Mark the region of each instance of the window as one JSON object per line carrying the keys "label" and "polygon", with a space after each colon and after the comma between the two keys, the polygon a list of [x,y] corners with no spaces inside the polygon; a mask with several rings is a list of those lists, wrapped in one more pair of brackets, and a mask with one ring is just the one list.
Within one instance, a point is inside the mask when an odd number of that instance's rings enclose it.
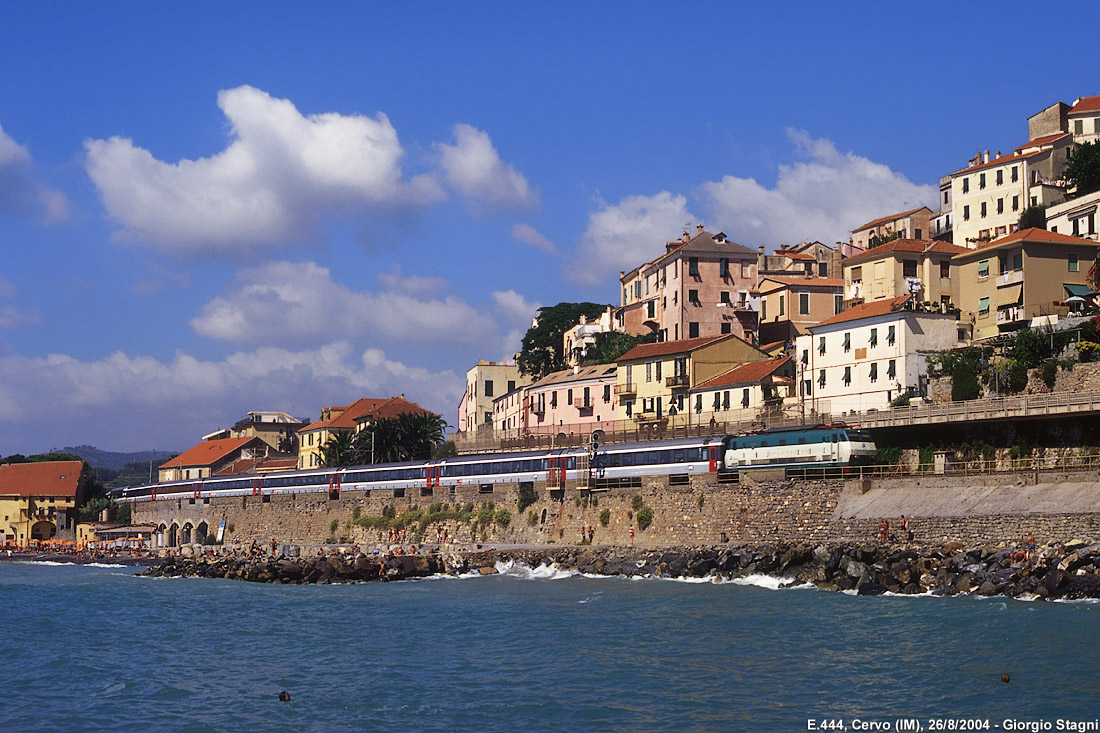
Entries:
{"label": "window", "polygon": [[826,370],[822,368],[819,372],[818,383],[820,387],[824,387],[826,383]]}
{"label": "window", "polygon": [[714,393],[714,397],[712,410],[717,412],[720,408],[721,402],[721,393],[717,391]]}
{"label": "window", "polygon": [[730,391],[726,389],[723,393],[723,409],[727,410],[730,409]]}
{"label": "window", "polygon": [[624,402],[625,408],[625,413],[628,418],[632,416],[632,411],[634,402],[632,400],[628,400]]}
{"label": "window", "polygon": [[870,380],[872,383],[877,381],[878,375],[878,366],[877,362],[872,362],[870,365],[870,373],[869,371]]}
{"label": "window", "polygon": [[809,315],[809,293],[801,293],[798,295],[799,301],[799,313],[802,315]]}
{"label": "window", "polygon": [[611,398],[611,384],[605,384],[603,392],[603,402],[609,402]]}
{"label": "window", "polygon": [[978,274],[979,278],[983,278],[988,277],[989,273],[989,260],[983,260],[979,262],[978,269]]}
{"label": "window", "polygon": [[557,392],[552,390],[551,397],[550,405],[553,409],[557,407]]}
{"label": "window", "polygon": [[1071,272],[1078,272],[1079,268],[1078,255],[1074,253],[1068,254],[1068,270]]}
{"label": "window", "polygon": [[659,360],[655,362],[655,381],[660,382],[662,378],[662,366],[663,362]]}
{"label": "window", "polygon": [[844,386],[849,386],[851,382],[851,366],[845,366],[844,371],[843,382]]}
{"label": "window", "polygon": [[845,333],[843,337],[843,349],[845,353],[849,352],[851,347],[851,333]]}
{"label": "window", "polygon": [[982,297],[979,301],[979,315],[987,315],[989,312],[989,297]]}
{"label": "window", "polygon": [[722,258],[720,261],[720,277],[724,279],[730,277],[729,266],[729,258]]}
{"label": "window", "polygon": [[779,297],[779,316],[781,317],[785,315],[785,295],[780,294]]}
{"label": "window", "polygon": [[996,170],[996,185],[1003,185],[1003,169]]}
{"label": "window", "polygon": [[1011,171],[1011,181],[1015,183],[1019,180],[1018,170],[1018,166],[1012,166]]}
{"label": "window", "polygon": [[851,282],[861,282],[862,276],[862,266],[856,266],[851,268]]}
{"label": "window", "polygon": [[646,362],[646,368],[645,381],[648,383],[653,381],[653,362]]}
{"label": "window", "polygon": [[970,209],[969,205],[964,205],[963,210],[963,220],[967,222],[970,218]]}
{"label": "window", "polygon": [[818,276],[823,278],[828,276],[828,263],[824,262],[818,262]]}
{"label": "window", "polygon": [[655,318],[655,300],[651,300],[647,302],[647,317],[653,319],[651,318]]}
{"label": "window", "polygon": [[724,335],[729,334],[732,332],[731,328],[731,324],[728,322],[724,322],[720,324],[720,332]]}
{"label": "window", "polygon": [[896,360],[889,360],[888,364],[887,377],[888,378],[892,379],[896,377]]}
{"label": "window", "polygon": [[887,341],[887,345],[892,346],[895,344],[896,338],[896,326],[891,324],[888,328]]}
{"label": "window", "polygon": [[513,380],[508,380],[507,384],[509,393],[515,390],[516,386],[515,381]]}
{"label": "window", "polygon": [[698,290],[691,289],[693,290],[689,290],[688,297],[690,303],[697,305],[699,304]]}
{"label": "window", "polygon": [[835,294],[834,297],[834,314],[838,314],[843,311],[844,307],[843,295]]}
{"label": "window", "polygon": [[489,397],[494,396],[494,388],[493,381],[486,379],[484,385],[484,396]]}
{"label": "window", "polygon": [[702,411],[702,394],[696,395],[695,410],[697,413]]}
{"label": "window", "polygon": [[743,389],[742,402],[741,400],[742,407],[747,408],[750,404],[750,390],[747,388]]}
{"label": "window", "polygon": [[729,305],[731,304],[730,295],[728,291],[721,291],[720,296],[720,302]]}
{"label": "window", "polygon": [[1012,198],[1012,211],[1018,211],[1019,207],[1019,196],[1015,194]]}
{"label": "window", "polygon": [[918,240],[922,239],[922,230],[918,228],[915,228],[914,233],[914,238]]}
{"label": "window", "polygon": [[1003,198],[997,198],[997,214],[1002,214],[1004,211],[1004,202]]}
{"label": "window", "polygon": [[986,175],[984,172],[979,174],[979,190],[983,190],[986,186]]}
{"label": "window", "polygon": [[571,405],[573,404],[573,392],[572,388],[567,390],[567,395],[566,404]]}
{"label": "window", "polygon": [[1013,270],[1018,271],[1022,270],[1022,251],[1013,255]]}
{"label": "window", "polygon": [[871,328],[870,333],[869,343],[871,347],[877,346],[878,341],[877,328]]}
{"label": "window", "polygon": [[762,298],[760,304],[761,311],[760,314],[760,322],[766,321],[767,317],[767,298]]}
{"label": "window", "polygon": [[824,355],[826,352],[826,346],[825,337],[821,336],[819,339],[819,348],[818,350],[820,355]]}
{"label": "window", "polygon": [[1083,134],[1084,126],[1084,121],[1079,119],[1074,121],[1074,134],[1079,135]]}
{"label": "window", "polygon": [[918,264],[916,260],[903,260],[903,277],[917,277]]}
{"label": "window", "polygon": [[800,360],[803,365],[808,365],[808,349],[803,349]]}
{"label": "window", "polygon": [[695,277],[699,277],[699,263],[697,257],[690,257],[689,260],[689,275]]}
{"label": "window", "polygon": [[940,263],[940,278],[950,278],[950,264],[947,260]]}
{"label": "window", "polygon": [[969,188],[969,179],[965,177],[962,180],[962,193],[968,193],[970,189]]}
{"label": "window", "polygon": [[980,216],[984,219],[987,215],[987,202],[981,202],[980,207]]}
{"label": "window", "polygon": [[699,322],[689,322],[688,327],[688,338],[699,338]]}

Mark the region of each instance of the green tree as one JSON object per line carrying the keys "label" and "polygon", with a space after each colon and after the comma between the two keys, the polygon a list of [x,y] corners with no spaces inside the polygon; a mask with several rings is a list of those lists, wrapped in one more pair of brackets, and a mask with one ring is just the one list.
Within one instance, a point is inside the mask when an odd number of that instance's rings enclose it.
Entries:
{"label": "green tree", "polygon": [[897,231],[880,236],[877,234],[873,234],[870,238],[868,244],[868,249],[874,248],[895,240],[900,239],[902,235],[900,231]]}
{"label": "green tree", "polygon": [[393,417],[380,417],[354,436],[352,447],[355,463],[367,463],[398,462],[412,460],[428,460],[432,455],[433,449],[444,443],[445,431],[448,426],[441,416],[430,412],[406,412]]}
{"label": "green tree", "polygon": [[582,363],[586,365],[607,364],[615,361],[624,354],[639,344],[652,343],[657,342],[658,334],[654,332],[649,334],[637,336],[615,331],[596,333],[593,345],[588,348]]}
{"label": "green tree", "polygon": [[979,377],[982,370],[983,352],[976,348],[968,347],[966,348],[937,352],[926,357],[929,367],[940,375],[950,374],[952,378],[952,401],[961,401],[979,398],[982,392]]}
{"label": "green tree", "polygon": [[1018,229],[1036,228],[1046,229],[1046,207],[1041,205],[1026,208],[1021,214],[1018,221]]}
{"label": "green tree", "polygon": [[1100,189],[1100,144],[1089,142],[1077,146],[1068,158],[1064,174],[1064,178],[1068,188],[1074,191],[1074,196],[1079,196]]}
{"label": "green tree", "polygon": [[352,447],[353,441],[353,435],[349,432],[340,432],[331,436],[321,448],[321,465],[328,467],[341,467],[355,464],[354,452]]}
{"label": "green tree", "polygon": [[539,379],[552,372],[562,370],[566,366],[563,351],[563,334],[577,324],[582,315],[590,318],[597,318],[606,310],[607,306],[589,302],[575,303],[563,302],[551,307],[541,309],[536,321],[525,334],[517,360],[521,373]]}

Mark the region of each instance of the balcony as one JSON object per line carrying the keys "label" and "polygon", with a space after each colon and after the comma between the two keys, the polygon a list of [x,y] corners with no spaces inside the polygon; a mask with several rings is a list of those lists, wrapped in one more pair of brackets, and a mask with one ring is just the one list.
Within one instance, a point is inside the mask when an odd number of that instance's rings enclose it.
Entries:
{"label": "balcony", "polygon": [[1001,287],[1021,283],[1023,282],[1023,269],[1009,271],[997,276],[997,286]]}
{"label": "balcony", "polygon": [[636,384],[632,382],[627,382],[623,383],[617,383],[614,390],[616,395],[624,396],[637,394]]}
{"label": "balcony", "polygon": [[689,377],[685,374],[680,375],[668,376],[665,381],[666,387],[673,388],[687,388],[689,385]]}
{"label": "balcony", "polygon": [[997,324],[1007,324],[1015,322],[1025,318],[1024,309],[1018,306],[1011,307],[997,310]]}
{"label": "balcony", "polygon": [[593,403],[591,399],[587,400],[581,400],[574,401],[574,405],[579,411],[590,410],[593,408]]}

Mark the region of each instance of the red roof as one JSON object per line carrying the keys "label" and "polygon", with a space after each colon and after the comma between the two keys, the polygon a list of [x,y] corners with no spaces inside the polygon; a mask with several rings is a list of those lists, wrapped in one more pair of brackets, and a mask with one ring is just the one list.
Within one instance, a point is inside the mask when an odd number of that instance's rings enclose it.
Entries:
{"label": "red roof", "polygon": [[1043,154],[1048,151],[1036,151],[1025,154],[1015,153],[1008,155],[1003,155],[986,163],[979,164],[958,170],[951,174],[953,176],[961,175],[991,167],[1008,164],[1015,162],[1026,160],[1032,157]]}
{"label": "red roof", "polygon": [[784,347],[786,346],[786,341],[775,341],[758,347],[761,351],[767,353],[777,348]]}
{"label": "red roof", "polygon": [[1100,112],[1100,96],[1082,97],[1068,112],[1069,115]]}
{"label": "red roof", "polygon": [[867,223],[853,230],[853,233],[877,226],[881,224],[898,220],[907,217],[920,210],[929,208],[925,206],[921,206],[910,210],[899,213],[878,218]]}
{"label": "red roof", "polygon": [[810,327],[811,331],[817,327],[888,314],[898,309],[913,296],[907,294],[890,299],[885,299],[856,305],[817,324]]}
{"label": "red roof", "polygon": [[34,496],[75,497],[78,493],[83,465],[82,461],[51,461],[0,465],[0,495],[25,497]]}
{"label": "red roof", "polygon": [[706,337],[638,345],[619,357],[618,362],[688,352],[717,341],[732,337],[728,336]]}
{"label": "red roof", "polygon": [[402,397],[390,398],[361,398],[342,408],[338,407],[328,408],[332,410],[343,410],[338,416],[325,420],[319,420],[305,427],[301,432],[305,432],[322,429],[355,429],[357,421],[367,418],[395,417],[401,413],[410,412],[429,412],[416,403],[407,401]]}
{"label": "red roof", "polygon": [[1070,134],[1066,132],[1059,132],[1057,133],[1040,137],[1032,140],[1016,148],[1015,151],[1018,152],[1024,149],[1032,147],[1050,144]]}
{"label": "red roof", "polygon": [[952,255],[970,251],[965,248],[944,242],[929,240],[896,239],[881,245],[868,249],[856,256],[848,258],[844,261],[845,266],[855,262],[869,261],[889,252],[920,253],[942,253]]}
{"label": "red roof", "polygon": [[963,257],[973,253],[1025,241],[1031,242],[1095,247],[1100,246],[1094,241],[1037,228],[1029,228],[1017,231],[989,242],[973,250],[965,250],[958,256]]}
{"label": "red roof", "polygon": [[239,437],[207,441],[202,442],[181,454],[161,464],[160,468],[204,467],[209,466],[222,459],[251,442],[256,441],[263,442],[259,437]]}
{"label": "red roof", "polygon": [[789,250],[780,250],[774,253],[778,256],[785,256],[793,260],[797,260],[816,261],[816,258],[811,254],[804,252],[797,252]]}
{"label": "red roof", "polygon": [[771,375],[791,361],[790,355],[781,357],[743,364],[698,385],[695,389],[704,389],[745,384],[756,384]]}

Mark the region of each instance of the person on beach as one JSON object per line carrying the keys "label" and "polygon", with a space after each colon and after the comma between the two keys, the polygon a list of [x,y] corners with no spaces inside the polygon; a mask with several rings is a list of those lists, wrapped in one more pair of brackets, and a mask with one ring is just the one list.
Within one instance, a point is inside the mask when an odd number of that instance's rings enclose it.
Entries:
{"label": "person on beach", "polygon": [[909,522],[905,515],[901,515],[901,519],[900,524],[901,530],[902,542],[907,543],[911,540],[910,539]]}
{"label": "person on beach", "polygon": [[1030,564],[1034,556],[1036,548],[1036,541],[1033,533],[1029,532],[1026,538],[1026,554],[1025,558]]}
{"label": "person on beach", "polygon": [[635,532],[633,525],[630,525],[629,530],[629,536],[630,544],[632,545],[634,544]]}

